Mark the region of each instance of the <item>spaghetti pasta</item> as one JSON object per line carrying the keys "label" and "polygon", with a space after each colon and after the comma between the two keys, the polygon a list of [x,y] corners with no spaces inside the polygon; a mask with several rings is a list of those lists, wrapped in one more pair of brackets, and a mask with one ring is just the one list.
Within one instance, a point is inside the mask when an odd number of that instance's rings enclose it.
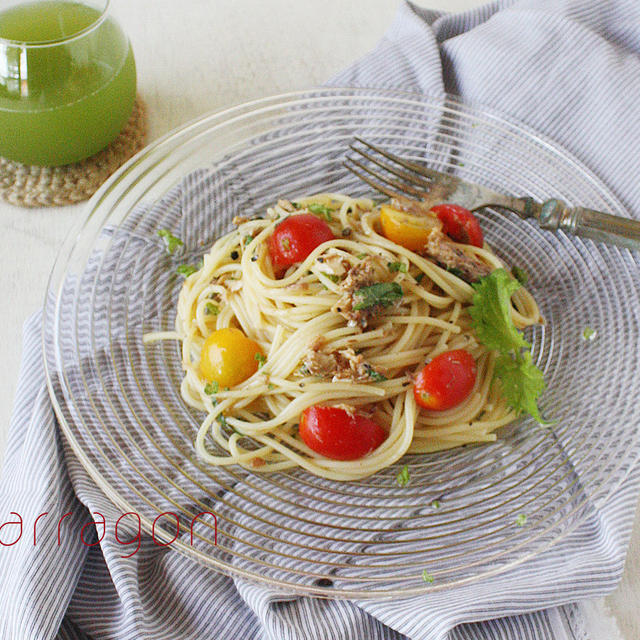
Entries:
{"label": "spaghetti pasta", "polygon": [[[181,389],[185,402],[206,414],[196,438],[197,453],[213,465],[237,464],[259,471],[276,471],[298,466],[320,476],[338,480],[360,479],[394,463],[406,453],[427,453],[471,443],[496,440],[495,430],[516,417],[492,381],[496,355],[477,342],[468,311],[474,289],[464,280],[425,257],[394,243],[379,232],[379,210],[371,201],[338,194],[320,194],[293,203],[281,201],[262,218],[238,220],[237,228],[215,242],[199,270],[186,278],[178,300],[175,334],[149,335],[147,340],[179,337],[182,342],[182,362],[185,373]],[[388,438],[376,449],[361,459],[347,461],[324,458],[306,445],[298,433],[300,414],[317,404],[346,407],[349,412],[365,412],[388,430]],[[429,411],[417,407],[412,388],[413,375],[430,359],[451,349],[465,349],[476,359],[477,375],[472,393],[459,405],[446,411]],[[215,388],[203,377],[200,367],[202,345],[215,330],[235,326],[261,347],[264,356],[257,371],[232,388]],[[276,277],[266,242],[283,218],[315,209],[327,220],[335,238],[319,245],[303,260]],[[364,323],[352,319],[339,304],[349,293],[345,283],[359,266],[377,274],[377,279],[399,287],[402,295],[388,306],[377,306]],[[522,287],[512,297],[511,317],[519,329],[542,320],[534,298]],[[492,270],[504,266],[486,245],[481,248],[465,244],[463,251]]]}

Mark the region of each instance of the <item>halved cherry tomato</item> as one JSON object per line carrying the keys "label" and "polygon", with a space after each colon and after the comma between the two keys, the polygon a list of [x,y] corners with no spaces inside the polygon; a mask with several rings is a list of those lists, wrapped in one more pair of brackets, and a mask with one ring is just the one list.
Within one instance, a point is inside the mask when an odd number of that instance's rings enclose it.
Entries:
{"label": "halved cherry tomato", "polygon": [[209,382],[218,382],[220,387],[233,387],[251,376],[259,368],[258,354],[263,355],[260,346],[254,341],[250,339],[241,331],[235,328],[224,328],[215,331],[206,338],[201,351],[200,370],[202,375]]}
{"label": "halved cherry tomato", "polygon": [[426,409],[438,411],[445,410],[455,407],[468,397],[475,384],[477,372],[476,362],[471,354],[465,350],[459,349],[446,352],[437,356],[422,369],[415,380],[414,389],[414,396],[418,405]]}
{"label": "halved cherry tomato", "polygon": [[315,405],[304,410],[301,416],[299,431],[303,442],[314,451],[328,458],[338,460],[355,460],[363,457],[381,445],[387,439],[387,432],[382,426],[367,417],[357,414],[351,414],[342,408]]}
{"label": "halved cherry tomato", "polygon": [[432,207],[431,211],[435,212],[440,220],[443,224],[443,231],[452,239],[456,242],[468,244],[478,247],[482,247],[484,242],[481,228],[477,219],[472,212],[461,206],[454,204],[440,204]]}
{"label": "halved cherry tomato", "polygon": [[440,228],[440,223],[433,217],[427,215],[419,216],[404,212],[387,205],[382,205],[380,209],[380,221],[383,235],[388,239],[410,250],[418,252],[424,248],[434,227]]}
{"label": "halved cherry tomato", "polygon": [[319,245],[335,238],[328,224],[324,221],[312,214],[297,214],[287,218],[277,225],[273,233],[268,240],[268,246],[270,257],[276,273],[284,270],[295,263],[301,262]]}

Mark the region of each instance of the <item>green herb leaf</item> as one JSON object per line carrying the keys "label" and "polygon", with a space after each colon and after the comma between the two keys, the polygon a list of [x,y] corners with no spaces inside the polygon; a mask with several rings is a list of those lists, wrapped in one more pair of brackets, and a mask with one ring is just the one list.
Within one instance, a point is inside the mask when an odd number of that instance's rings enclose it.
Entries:
{"label": "green herb leaf", "polygon": [[254,239],[253,236],[244,236],[243,241],[243,246],[246,246],[251,243],[252,240]]}
{"label": "green herb leaf", "polygon": [[527,272],[523,269],[517,266],[512,266],[511,271],[514,277],[520,284],[524,286],[528,282],[529,276]]}
{"label": "green herb leaf", "polygon": [[324,215],[327,221],[330,222],[333,220],[332,215],[333,210],[326,206],[322,205],[318,203],[313,203],[307,206],[308,210],[315,214]]}
{"label": "green herb leaf", "polygon": [[370,365],[365,363],[365,368],[371,380],[378,382],[386,381],[388,378],[379,372]]}
{"label": "green herb leaf", "polygon": [[219,385],[218,381],[213,381],[211,382],[206,384],[204,388],[205,393],[208,395],[214,395],[218,393],[219,389]]}
{"label": "green herb leaf", "polygon": [[387,266],[390,272],[398,272],[407,273],[408,269],[407,265],[405,263],[399,262],[388,262]]}
{"label": "green herb leaf", "polygon": [[549,424],[541,418],[537,404],[537,400],[545,386],[542,372],[533,364],[529,344],[515,326],[511,318],[510,296],[521,286],[503,269],[498,269],[473,284],[475,291],[470,312],[473,327],[479,340],[488,348],[499,352],[495,367],[494,376],[500,380],[503,395],[511,407],[518,412],[528,413],[541,424]]}
{"label": "green herb leaf", "polygon": [[517,526],[523,527],[527,520],[527,515],[522,513],[517,516],[515,521]]}
{"label": "green herb leaf", "polygon": [[169,254],[173,254],[179,247],[184,245],[183,241],[179,238],[173,235],[169,230],[165,229],[161,229],[157,231],[157,235],[163,239],[165,243],[166,249]]}
{"label": "green herb leaf", "polygon": [[377,306],[388,307],[403,296],[403,291],[399,284],[395,282],[382,282],[358,289],[354,292],[354,296],[361,301],[355,303],[353,310],[359,310],[368,309]]}
{"label": "green herb leaf", "polygon": [[336,283],[340,281],[340,277],[336,274],[327,273],[325,272],[321,272],[323,276],[324,276],[329,279],[333,282]]}
{"label": "green herb leaf", "polygon": [[537,399],[544,389],[545,385],[542,372],[532,363],[531,353],[527,351],[522,355],[515,358],[510,354],[502,354],[497,358],[495,368],[495,375],[500,381],[503,394],[508,404],[516,411],[527,413],[541,424],[549,424],[541,417],[537,404]]}
{"label": "green herb leaf", "polygon": [[259,364],[259,368],[261,368],[265,364],[267,360],[266,356],[259,352],[254,355],[256,362],[257,360]]}
{"label": "green herb leaf", "polygon": [[434,509],[439,509],[441,506],[441,504],[439,500],[436,499],[431,502],[431,507]]}
{"label": "green herb leaf", "polygon": [[506,353],[512,350],[518,352],[523,348],[531,347],[525,340],[523,336],[516,328],[511,318],[510,297],[521,285],[503,269],[498,268],[472,285],[475,290],[473,297],[473,304],[470,310],[472,325],[479,340],[490,350],[496,350]]}
{"label": "green herb leaf", "polygon": [[424,582],[429,583],[433,583],[434,581],[434,576],[430,575],[425,568],[422,573],[422,578]]}
{"label": "green herb leaf", "polygon": [[588,326],[583,330],[583,331],[582,335],[585,340],[588,341],[595,339],[596,335],[596,331],[592,328]]}
{"label": "green herb leaf", "polygon": [[462,279],[463,273],[461,270],[455,267],[450,267],[446,269],[446,270],[453,275],[457,277]]}
{"label": "green herb leaf", "polygon": [[367,257],[369,255],[366,253],[360,253],[356,255],[356,258],[360,260],[361,260]]}
{"label": "green herb leaf", "polygon": [[410,476],[407,464],[405,464],[397,475],[396,478],[396,482],[398,486],[403,487],[408,484],[410,480]]}
{"label": "green herb leaf", "polygon": [[415,279],[417,284],[420,284],[425,276],[426,275],[422,272],[418,274]]}
{"label": "green herb leaf", "polygon": [[227,421],[225,416],[223,414],[219,414],[216,419],[222,427],[227,428],[230,426]]}
{"label": "green herb leaf", "polygon": [[187,277],[198,271],[198,267],[188,264],[184,264],[177,267],[176,272],[181,275]]}
{"label": "green herb leaf", "polygon": [[221,312],[219,306],[211,302],[207,302],[205,306],[205,310],[207,314],[212,315],[217,315]]}
{"label": "green herb leaf", "polygon": [[285,237],[281,239],[281,244],[284,249],[288,251],[291,247],[291,244],[289,238]]}

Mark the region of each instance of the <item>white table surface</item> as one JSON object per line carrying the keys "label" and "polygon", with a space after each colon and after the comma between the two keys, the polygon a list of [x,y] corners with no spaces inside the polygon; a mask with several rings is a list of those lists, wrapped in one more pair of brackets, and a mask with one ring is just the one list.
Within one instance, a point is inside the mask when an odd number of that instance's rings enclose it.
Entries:
{"label": "white table surface", "polygon": [[[150,141],[202,114],[251,99],[319,85],[374,46],[389,25],[398,5],[394,0],[183,0],[111,0],[113,11],[131,38],[138,67],[139,90],[148,105]],[[21,329],[26,318],[41,306],[50,269],[69,228],[83,215],[83,206],[29,210],[18,209],[0,201],[1,246],[0,299],[5,301],[0,320],[2,340],[2,365],[0,369],[0,460],[4,450],[21,354]],[[606,599],[593,603],[591,624],[594,640],[637,640],[640,636],[640,520],[637,516],[634,535],[622,580],[616,591]],[[483,3],[479,0],[418,0],[419,5],[457,12]]]}

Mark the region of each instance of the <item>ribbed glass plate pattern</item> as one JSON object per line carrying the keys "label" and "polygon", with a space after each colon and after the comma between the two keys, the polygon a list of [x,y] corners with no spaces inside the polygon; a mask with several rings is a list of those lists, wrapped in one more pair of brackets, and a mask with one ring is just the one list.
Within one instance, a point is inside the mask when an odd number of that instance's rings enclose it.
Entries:
{"label": "ribbed glass plate pattern", "polygon": [[[143,333],[172,329],[181,277],[174,272],[177,264],[196,261],[236,214],[257,214],[279,198],[322,191],[339,191],[362,195],[368,192],[340,163],[355,134],[395,152],[506,192],[543,199],[551,196],[624,215],[619,204],[600,182],[555,145],[491,113],[465,106],[449,98],[423,98],[371,90],[331,89],[262,100],[204,118],[152,145],[119,173],[91,200],[87,217],[66,244],[53,270],[46,305],[44,334],[48,381],[63,431],[85,468],[120,510],[140,513],[148,531],[159,514],[172,511],[180,518],[181,534],[172,547],[224,572],[270,583],[286,591],[337,597],[390,597],[440,589],[497,573],[544,551],[590,516],[617,487],[638,457],[639,386],[634,381],[640,354],[640,273],[637,256],[628,251],[541,231],[536,225],[493,210],[480,213],[486,239],[507,262],[524,268],[547,323],[527,333],[547,385],[541,407],[553,424],[545,428],[524,417],[502,431],[498,443],[407,457],[393,467],[360,482],[336,483],[300,471],[263,475],[233,467],[211,468],[195,456],[193,441],[202,416],[184,404],[179,392],[182,374],[177,343],[171,341],[143,346]],[[186,251],[178,257],[168,256],[156,231],[167,227],[185,240]],[[166,516],[156,521],[155,536],[172,540],[176,522]],[[400,489],[394,479],[404,463],[410,466],[410,484]],[[583,339],[586,326],[596,330],[595,340]],[[422,579],[423,568],[435,578],[431,584]]]}

